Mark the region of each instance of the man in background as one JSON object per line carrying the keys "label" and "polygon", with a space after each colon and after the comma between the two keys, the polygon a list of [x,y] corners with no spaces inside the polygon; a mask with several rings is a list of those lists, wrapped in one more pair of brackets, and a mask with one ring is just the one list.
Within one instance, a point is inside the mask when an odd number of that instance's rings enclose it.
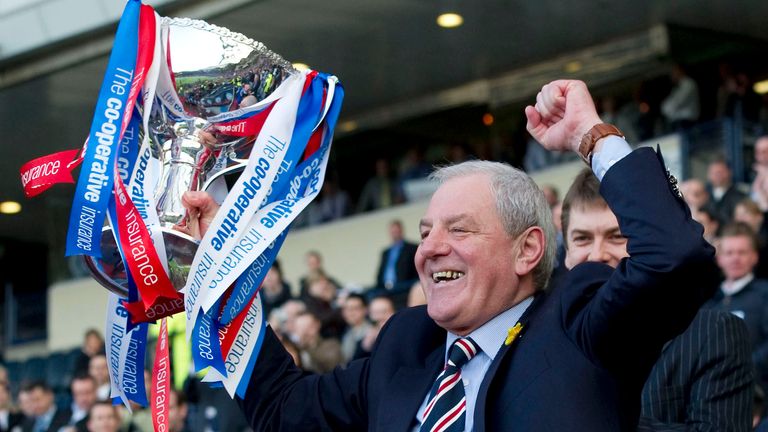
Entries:
{"label": "man in background", "polygon": [[[681,430],[692,427],[701,427],[707,430],[750,431],[753,383],[754,382],[747,329],[740,319],[727,313],[701,309],[686,331],[666,344],[643,389],[640,431]],[[604,263],[616,268],[627,256],[627,238],[623,236],[617,218],[599,193],[600,183],[590,170],[583,170],[574,180],[563,201],[562,225],[565,233],[566,257],[565,262],[568,269],[587,261]]]}

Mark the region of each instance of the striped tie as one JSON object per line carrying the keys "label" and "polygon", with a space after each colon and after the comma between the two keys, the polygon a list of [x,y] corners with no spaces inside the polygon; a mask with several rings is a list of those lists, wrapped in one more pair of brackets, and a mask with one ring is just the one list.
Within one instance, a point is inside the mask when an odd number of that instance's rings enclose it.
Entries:
{"label": "striped tie", "polygon": [[466,400],[464,388],[461,379],[461,367],[474,357],[480,350],[479,346],[470,338],[459,338],[451,346],[448,355],[448,361],[443,372],[439,375],[430,392],[429,401],[424,412],[420,432],[459,432],[464,431],[465,425]]}

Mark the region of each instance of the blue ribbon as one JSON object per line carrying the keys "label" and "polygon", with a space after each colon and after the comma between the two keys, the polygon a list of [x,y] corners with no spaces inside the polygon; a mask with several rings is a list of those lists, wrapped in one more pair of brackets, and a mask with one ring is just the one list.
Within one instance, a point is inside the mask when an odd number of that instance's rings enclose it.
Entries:
{"label": "blue ribbon", "polygon": [[113,48],[99,95],[90,131],[87,148],[75,193],[72,206],[67,236],[66,255],[86,255],[100,257],[101,253],[100,244],[101,232],[109,200],[112,194],[113,172],[124,114],[124,109],[127,103],[135,67],[138,45],[138,26],[140,7],[140,0],[128,0],[117,30]]}
{"label": "blue ribbon", "polygon": [[[196,347],[192,351],[195,370],[200,371],[210,366],[217,370],[217,371],[226,377],[226,371],[222,356],[219,338],[219,324],[213,317],[214,312],[218,310],[219,301],[206,313],[200,313],[195,323],[192,335],[192,347]],[[201,350],[200,347],[209,347],[205,350]]]}

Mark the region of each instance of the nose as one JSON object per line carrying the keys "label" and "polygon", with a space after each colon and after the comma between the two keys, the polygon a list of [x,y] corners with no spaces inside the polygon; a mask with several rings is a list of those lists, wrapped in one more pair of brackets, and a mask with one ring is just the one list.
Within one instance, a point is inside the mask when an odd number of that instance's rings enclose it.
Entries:
{"label": "nose", "polygon": [[607,250],[605,242],[600,239],[596,239],[593,244],[591,249],[587,260],[593,262],[599,262],[606,263],[610,261],[610,257]]}
{"label": "nose", "polygon": [[426,237],[423,238],[418,248],[418,253],[420,254],[425,258],[430,258],[447,255],[450,251],[450,248],[445,238],[445,234],[438,230],[432,229]]}

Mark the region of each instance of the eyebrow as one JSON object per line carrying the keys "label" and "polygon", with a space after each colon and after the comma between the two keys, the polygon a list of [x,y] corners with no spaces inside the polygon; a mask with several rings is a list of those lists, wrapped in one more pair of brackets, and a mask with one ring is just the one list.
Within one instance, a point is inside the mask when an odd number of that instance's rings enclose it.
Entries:
{"label": "eyebrow", "polygon": [[[595,232],[591,230],[580,229],[576,228],[570,232],[572,236],[578,234],[582,235],[586,234],[591,235]],[[616,227],[612,227],[608,229],[601,231],[604,234],[611,234],[616,233],[621,234],[620,228],[617,225]]]}
{"label": "eyebrow", "polygon": [[[449,216],[444,219],[446,226],[456,222],[465,221],[474,222],[474,218],[471,214],[467,213],[462,213],[458,214]],[[421,218],[419,225],[420,228],[428,227],[432,227],[433,223],[432,219]]]}

